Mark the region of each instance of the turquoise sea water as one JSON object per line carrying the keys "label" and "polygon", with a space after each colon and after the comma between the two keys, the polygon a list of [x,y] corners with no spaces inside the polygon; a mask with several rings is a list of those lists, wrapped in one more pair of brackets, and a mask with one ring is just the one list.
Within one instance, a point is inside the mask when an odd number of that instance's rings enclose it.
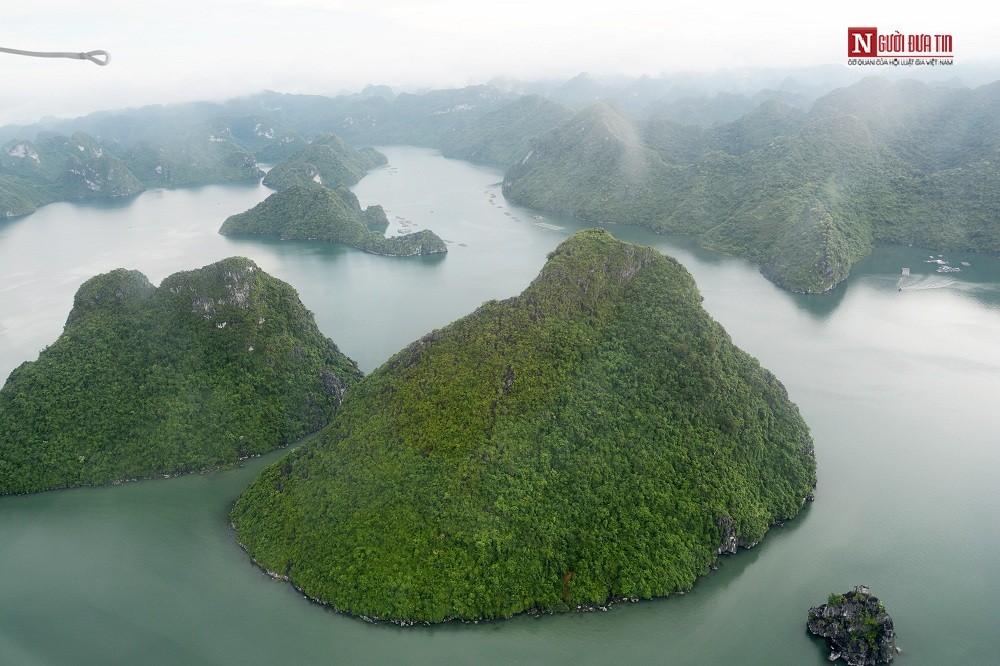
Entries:
{"label": "turquoise sea water", "polygon": [[[939,275],[927,249],[881,247],[830,295],[805,297],[778,290],[746,262],[699,249],[690,241],[623,226],[608,229],[621,238],[653,246],[680,259],[697,280],[705,306],[739,344],[780,377],[813,431],[819,468],[818,499],[784,527],[773,529],[758,547],[728,558],[687,595],[618,606],[607,612],[411,628],[367,624],[308,603],[289,586],[262,575],[237,546],[226,515],[233,500],[272,454],[239,470],[0,499],[0,663],[554,663],[826,664],[823,645],[805,632],[805,610],[858,583],[869,584],[893,614],[906,665],[994,662],[994,600],[1000,591],[1000,448],[1000,260],[976,253],[943,257],[963,272]],[[223,219],[262,200],[270,191],[258,185],[151,191],[119,204],[52,204],[25,218],[0,223],[0,377],[36,354],[60,334],[76,288],[89,276],[121,266],[143,270],[153,281],[233,255],[243,255],[295,286],[325,333],[369,372],[410,341],[471,311],[486,299],[514,296],[534,278],[550,250],[584,223],[510,205],[499,194],[500,171],[445,158],[426,148],[388,147],[391,168],[377,169],[354,188],[363,205],[381,203],[396,228],[432,229],[452,243],[444,257],[394,258],[372,256],[339,245],[217,235]]]}

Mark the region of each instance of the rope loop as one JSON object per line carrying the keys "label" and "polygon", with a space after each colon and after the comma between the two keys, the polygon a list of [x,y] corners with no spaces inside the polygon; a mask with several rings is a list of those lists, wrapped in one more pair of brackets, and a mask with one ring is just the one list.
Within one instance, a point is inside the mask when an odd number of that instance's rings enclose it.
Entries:
{"label": "rope loop", "polygon": [[95,50],[84,53],[81,53],[80,56],[82,59],[86,59],[100,66],[105,66],[109,64],[110,60],[110,54],[104,50]]}
{"label": "rope loop", "polygon": [[0,47],[0,52],[8,53],[16,55],[49,58],[62,58],[88,60],[100,66],[106,66],[110,61],[110,54],[104,50],[97,50],[86,52],[39,52]]}

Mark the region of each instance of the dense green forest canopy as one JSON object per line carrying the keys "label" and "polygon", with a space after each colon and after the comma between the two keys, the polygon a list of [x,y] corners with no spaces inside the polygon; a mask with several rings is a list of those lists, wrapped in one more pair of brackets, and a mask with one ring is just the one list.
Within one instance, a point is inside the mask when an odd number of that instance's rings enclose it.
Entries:
{"label": "dense green forest canopy", "polygon": [[687,590],[720,554],[759,541],[773,522],[794,516],[815,484],[813,445],[805,424],[779,381],[739,348],[704,310],[692,277],[675,261],[649,248],[623,243],[596,229],[578,233],[555,249],[539,275],[521,295],[502,302],[490,301],[473,313],[411,344],[350,390],[333,422],[316,438],[264,470],[236,502],[231,516],[241,542],[260,565],[285,577],[311,597],[353,614],[405,621],[507,617],[530,609],[560,610],[617,597],[649,597]]}
{"label": "dense green forest canopy", "polygon": [[389,224],[382,206],[373,205],[362,210],[357,198],[347,187],[362,179],[370,169],[387,163],[386,156],[371,148],[354,149],[338,136],[324,133],[302,149],[288,156],[272,168],[261,182],[279,191],[250,210],[228,217],[219,231],[224,234],[257,234],[274,235],[286,240],[318,240],[343,243],[371,253],[389,256],[407,256],[447,252],[447,245],[433,231],[426,230],[388,238],[384,236]]}
{"label": "dense green forest canopy", "polygon": [[321,333],[291,286],[263,272],[249,259],[235,257],[195,270],[169,275],[157,289],[139,272],[120,269],[90,279],[79,288],[63,334],[33,362],[26,362],[13,371],[0,392],[0,494],[30,492],[63,487],[100,484],[160,474],[175,474],[235,463],[240,458],[273,450],[321,428],[332,418],[347,388],[362,376],[356,365]]}

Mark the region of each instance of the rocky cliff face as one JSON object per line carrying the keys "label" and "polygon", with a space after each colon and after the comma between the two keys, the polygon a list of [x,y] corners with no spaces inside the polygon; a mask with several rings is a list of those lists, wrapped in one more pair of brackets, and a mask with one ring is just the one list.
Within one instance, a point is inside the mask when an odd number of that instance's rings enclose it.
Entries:
{"label": "rocky cliff face", "polygon": [[899,650],[895,645],[895,636],[893,622],[879,599],[871,594],[866,586],[857,586],[845,594],[831,594],[826,604],[808,609],[807,628],[813,634],[826,638],[831,649],[830,660],[844,659],[850,666],[864,666],[890,662]]}
{"label": "rocky cliff face", "polygon": [[749,540],[745,537],[737,534],[736,528],[731,517],[727,516],[723,516],[716,519],[716,523],[719,528],[721,538],[719,547],[716,551],[716,555],[727,554],[735,554],[739,548],[751,548],[757,544],[758,540]]}

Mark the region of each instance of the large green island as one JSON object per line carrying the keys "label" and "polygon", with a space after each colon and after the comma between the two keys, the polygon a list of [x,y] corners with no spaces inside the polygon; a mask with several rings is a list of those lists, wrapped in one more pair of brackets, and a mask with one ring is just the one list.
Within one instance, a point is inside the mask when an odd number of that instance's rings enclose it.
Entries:
{"label": "large green island", "polygon": [[120,269],[89,279],[79,289],[62,335],[35,360],[16,368],[0,391],[0,494],[35,492],[54,488],[101,484],[162,474],[174,474],[233,464],[242,458],[276,449],[321,428],[331,420],[346,390],[362,376],[354,363],[323,335],[291,286],[263,272],[249,259],[233,257],[200,269],[170,275],[157,289],[139,272]]}
{"label": "large green island", "polygon": [[290,581],[312,599],[355,615],[404,623],[504,617],[527,611],[557,611],[624,598],[648,598],[688,590],[722,553],[757,543],[773,523],[795,516],[816,483],[813,444],[807,428],[781,383],[734,343],[704,309],[692,277],[680,264],[652,249],[621,242],[599,229],[579,232],[557,248],[532,284],[514,299],[487,302],[475,312],[416,341],[349,390],[334,420],[320,435],[264,470],[235,503],[231,517],[240,541],[259,566]]}

